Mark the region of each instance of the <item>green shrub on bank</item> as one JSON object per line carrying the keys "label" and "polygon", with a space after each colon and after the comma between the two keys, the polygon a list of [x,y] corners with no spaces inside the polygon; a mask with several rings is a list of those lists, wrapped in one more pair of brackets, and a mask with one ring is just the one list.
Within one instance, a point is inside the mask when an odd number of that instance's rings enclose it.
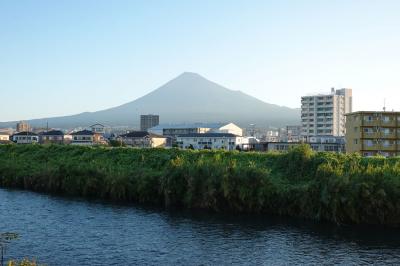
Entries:
{"label": "green shrub on bank", "polygon": [[139,149],[95,147],[20,145],[0,145],[0,186],[18,188],[63,195],[89,197],[124,201],[148,203],[177,207],[218,211],[257,213],[269,213],[345,223],[382,224],[394,226],[400,225],[400,158],[363,158],[356,154],[350,155],[327,153],[315,153],[307,146],[300,146],[286,153],[242,153],[235,151],[201,151],[170,149]]}

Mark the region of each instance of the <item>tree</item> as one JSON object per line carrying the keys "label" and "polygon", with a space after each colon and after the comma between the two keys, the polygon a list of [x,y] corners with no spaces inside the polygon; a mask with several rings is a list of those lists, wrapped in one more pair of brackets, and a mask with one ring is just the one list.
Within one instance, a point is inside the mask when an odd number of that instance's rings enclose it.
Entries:
{"label": "tree", "polygon": [[1,253],[0,262],[0,266],[3,266],[4,264],[4,257],[6,249],[10,242],[18,238],[18,234],[14,233],[7,232],[5,233],[1,233],[0,236],[0,245]]}

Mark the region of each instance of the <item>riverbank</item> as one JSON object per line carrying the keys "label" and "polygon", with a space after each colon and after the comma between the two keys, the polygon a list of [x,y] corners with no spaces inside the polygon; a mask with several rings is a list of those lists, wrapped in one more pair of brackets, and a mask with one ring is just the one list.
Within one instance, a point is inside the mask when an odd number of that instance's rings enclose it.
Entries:
{"label": "riverbank", "polygon": [[319,220],[325,220],[340,224],[378,224],[398,227],[400,224],[400,159],[370,158],[363,158],[357,155],[349,155],[325,153],[314,153],[306,146],[301,146],[288,153],[246,153],[219,151],[197,151],[169,149],[96,148],[69,146],[34,146],[5,145],[0,147],[0,186],[71,196],[79,196],[123,201],[149,203],[158,205],[192,209],[204,209],[220,212],[268,213]]}

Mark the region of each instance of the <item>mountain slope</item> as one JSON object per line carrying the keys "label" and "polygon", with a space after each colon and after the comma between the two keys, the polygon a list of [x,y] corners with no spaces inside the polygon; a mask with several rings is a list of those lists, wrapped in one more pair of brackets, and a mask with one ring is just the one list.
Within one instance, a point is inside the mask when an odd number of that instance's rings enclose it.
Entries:
{"label": "mountain slope", "polygon": [[[238,91],[232,91],[206,79],[197,74],[186,72],[150,93],[133,101],[120,106],[96,112],[76,114],[72,116],[38,119],[27,121],[34,126],[44,126],[48,120],[50,127],[56,127],[67,128],[79,126],[87,126],[97,122],[113,126],[121,125],[138,126],[139,122],[139,115],[151,113],[160,115],[160,122],[165,123],[200,122],[226,122],[231,121],[243,126],[253,123],[260,127],[273,126],[283,126],[287,124],[299,123],[300,117],[300,111],[298,110],[266,103],[253,97]],[[0,123],[0,127],[10,126],[14,126],[16,122],[9,122],[5,123]]]}

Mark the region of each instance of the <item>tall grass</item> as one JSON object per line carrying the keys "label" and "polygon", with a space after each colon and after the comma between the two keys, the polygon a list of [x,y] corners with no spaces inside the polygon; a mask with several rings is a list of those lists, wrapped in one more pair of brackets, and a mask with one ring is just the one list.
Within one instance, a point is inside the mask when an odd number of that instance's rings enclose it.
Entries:
{"label": "tall grass", "polygon": [[2,145],[0,149],[0,186],[73,196],[80,196],[125,201],[148,203],[185,208],[219,211],[255,213],[268,213],[330,221],[340,224],[381,224],[393,226],[400,226],[400,159],[370,158],[363,158],[356,154],[350,155],[327,153],[314,153],[306,146],[300,146],[287,153],[247,153],[220,151],[198,151],[170,149],[142,149],[63,146],[15,145]]}

